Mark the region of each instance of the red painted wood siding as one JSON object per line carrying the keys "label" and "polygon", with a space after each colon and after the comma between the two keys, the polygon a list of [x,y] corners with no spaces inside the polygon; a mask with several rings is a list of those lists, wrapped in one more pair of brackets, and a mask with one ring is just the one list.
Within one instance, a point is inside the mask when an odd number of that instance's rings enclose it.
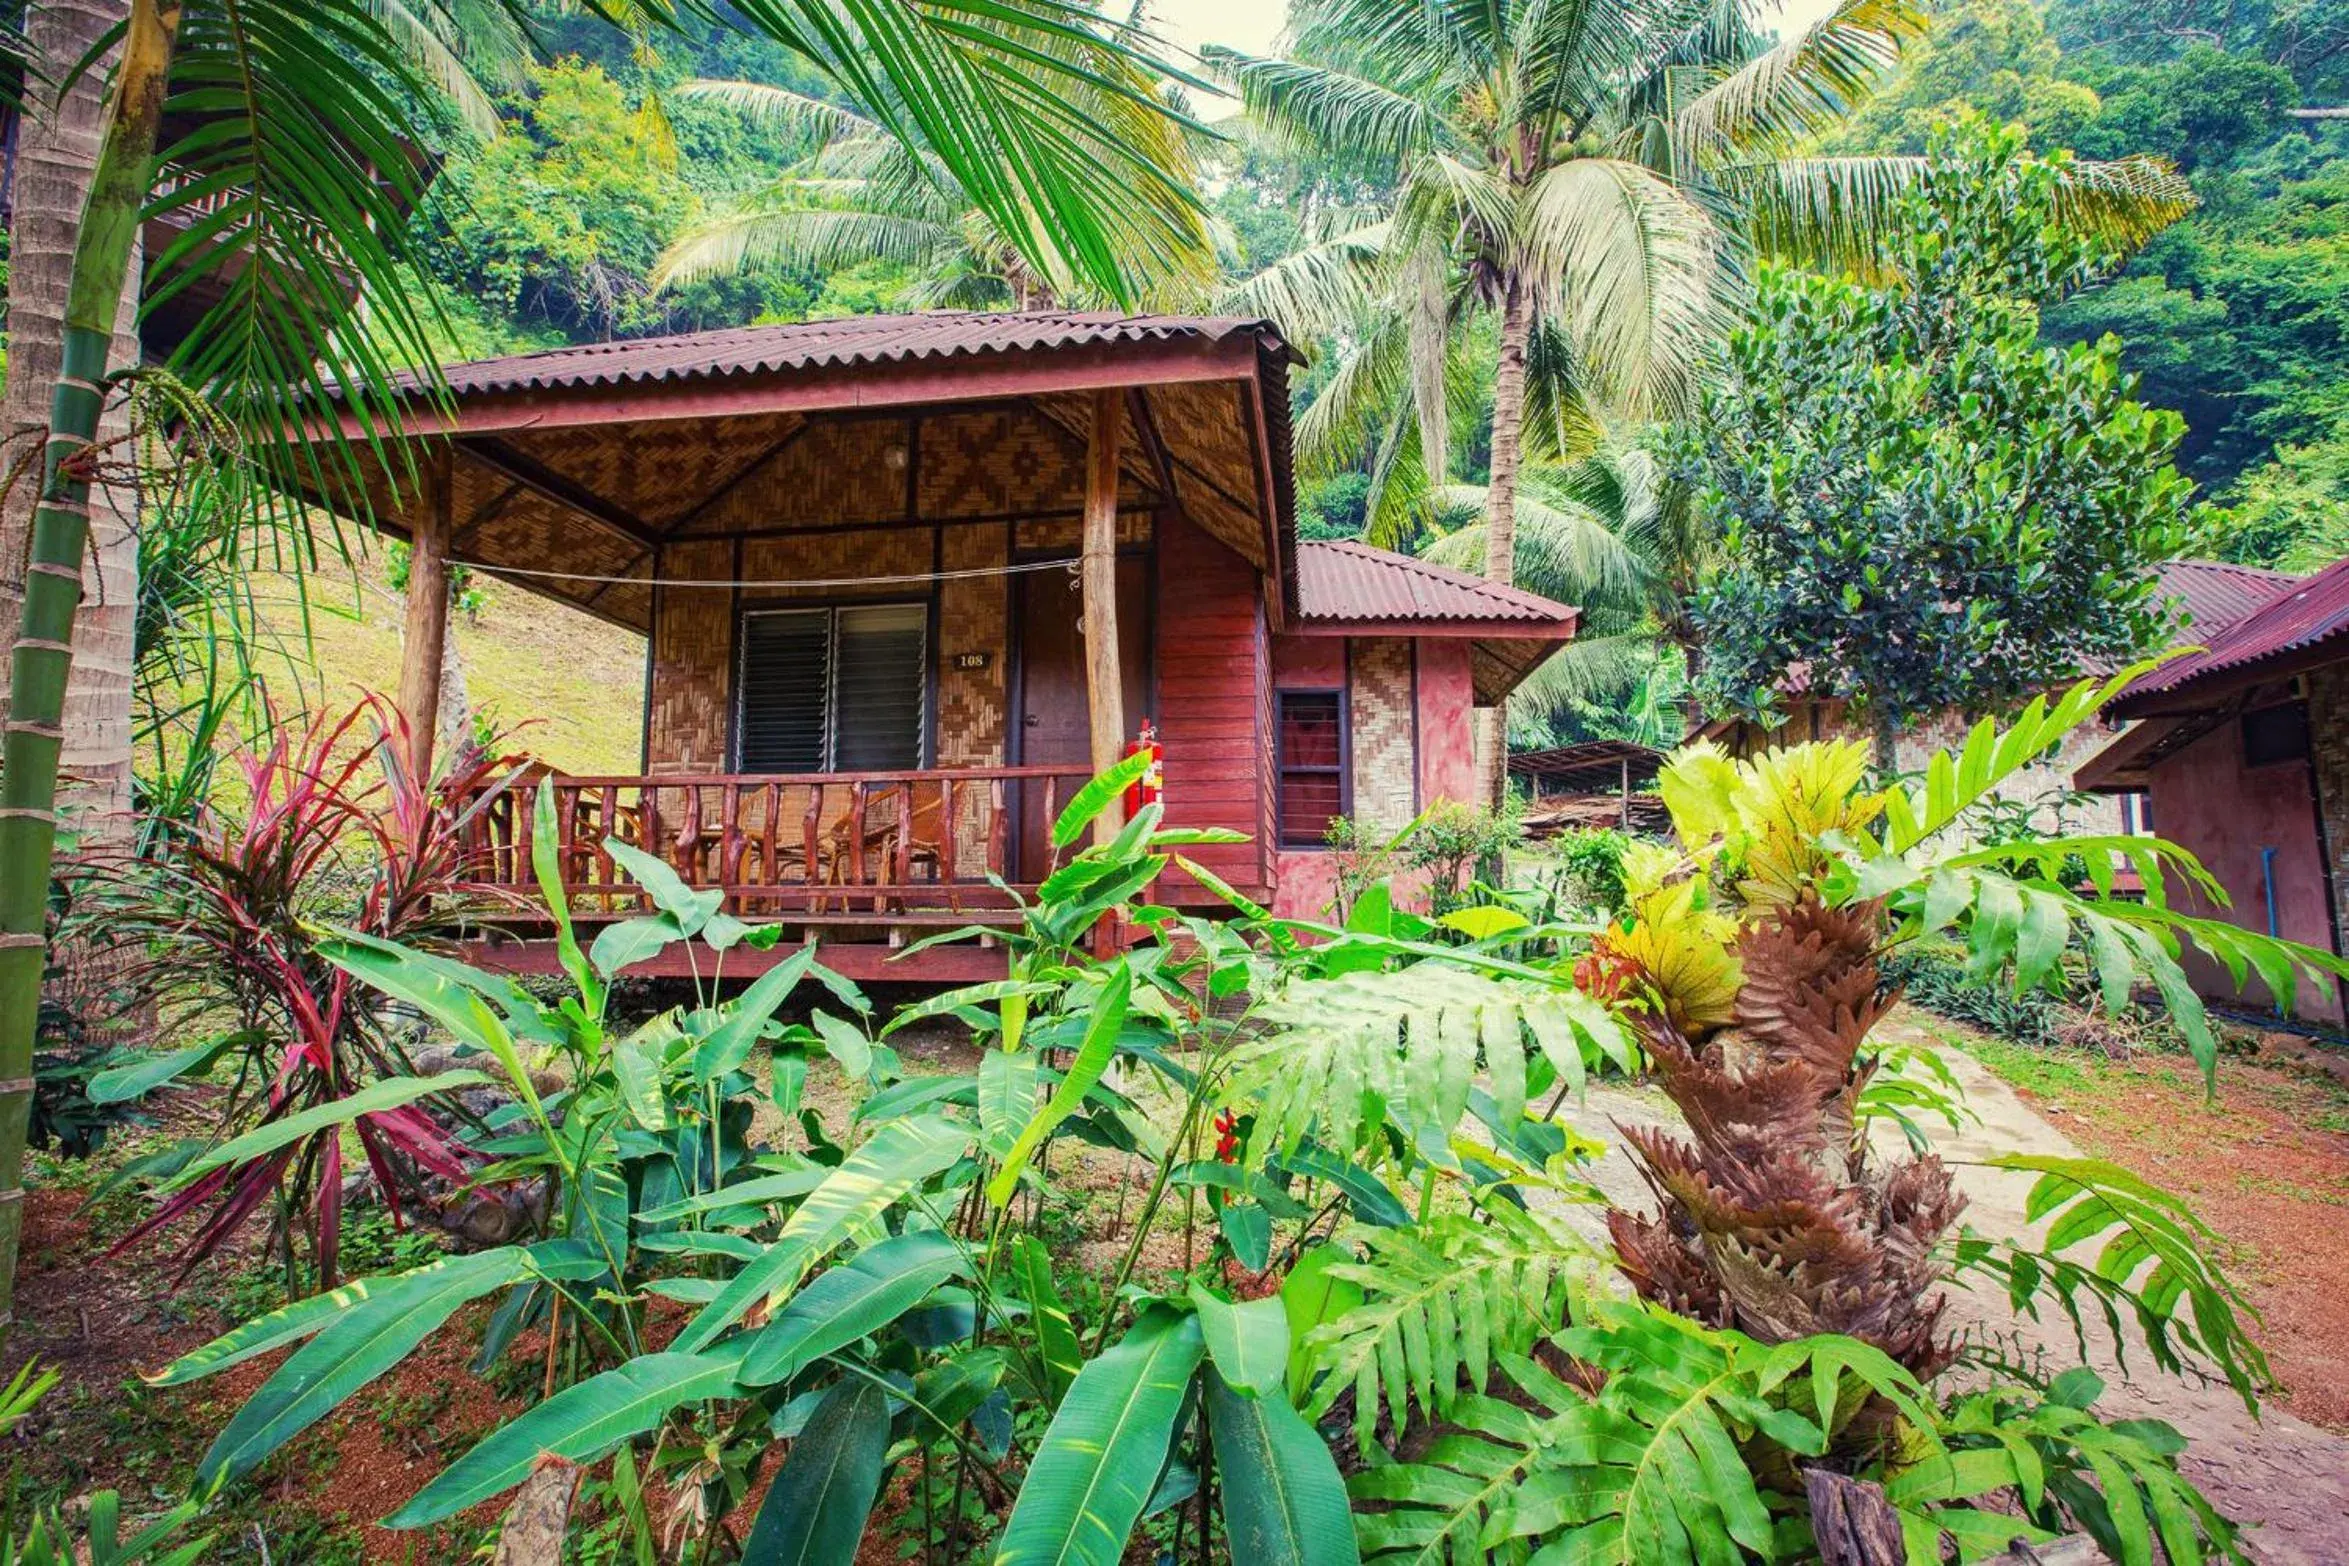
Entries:
{"label": "red painted wood siding", "polygon": [[[1254,896],[1270,892],[1269,841],[1272,806],[1271,675],[1259,573],[1233,551],[1176,515],[1158,528],[1157,722],[1165,752],[1165,792],[1169,823],[1189,827],[1225,827],[1250,834],[1247,844],[1203,847],[1192,852],[1203,865]],[[1183,902],[1196,895],[1187,878],[1173,877],[1161,895]]]}

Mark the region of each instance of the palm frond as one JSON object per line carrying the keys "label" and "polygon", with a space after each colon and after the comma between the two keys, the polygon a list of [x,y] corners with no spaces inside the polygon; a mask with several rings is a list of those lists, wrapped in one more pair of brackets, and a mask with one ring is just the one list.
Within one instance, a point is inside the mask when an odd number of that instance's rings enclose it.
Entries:
{"label": "palm frond", "polygon": [[1217,313],[1264,317],[1275,322],[1291,343],[1307,344],[1330,336],[1359,321],[1376,302],[1385,279],[1389,225],[1379,221],[1306,246],[1223,290],[1212,305]]}
{"label": "palm frond", "polygon": [[[1713,179],[1745,211],[1747,236],[1760,253],[1797,264],[1868,271],[1875,265],[1881,239],[1894,220],[1897,203],[1931,165],[1924,157],[1820,157],[1781,159],[1726,166],[1713,172]],[[2067,225],[2122,250],[2133,249],[2193,209],[2196,202],[2189,184],[2162,160],[2132,156],[2115,162],[2069,162],[2057,185],[2057,212]]]}
{"label": "palm frond", "polygon": [[670,90],[677,97],[720,105],[737,113],[750,123],[783,133],[828,142],[849,134],[869,136],[876,128],[871,120],[851,109],[781,87],[749,81],[696,78],[679,83]]}
{"label": "palm frond", "polygon": [[1165,69],[1124,32],[1074,4],[1011,6],[995,0],[944,0],[915,7],[898,0],[737,0],[735,14],[814,63],[893,135],[937,158],[1038,274],[1077,276],[1114,300],[1131,301],[1168,275],[1204,274],[1214,260],[1189,148],[1204,130],[1175,111],[1157,92]]}
{"label": "palm frond", "polygon": [[1237,90],[1245,110],[1259,125],[1302,150],[1394,163],[1445,144],[1448,128],[1440,116],[1424,104],[1389,87],[1340,70],[1291,60],[1255,58],[1224,47],[1203,49],[1202,59]]}
{"label": "palm frond", "polygon": [[[1517,500],[1516,585],[1570,604],[1606,603],[1631,604],[1643,601],[1655,573],[1649,561],[1624,541],[1601,515],[1573,501],[1555,501],[1522,490]],[[1456,528],[1420,551],[1423,557],[1452,568],[1482,574],[1485,550],[1485,524],[1480,520]],[[1431,498],[1437,509],[1459,515],[1482,515],[1486,501],[1485,486],[1450,485],[1439,488]]]}
{"label": "palm frond", "polygon": [[518,79],[520,66],[527,60],[527,45],[513,16],[502,6],[477,7],[474,15],[461,18],[435,0],[370,0],[368,7],[390,41],[438,88],[470,130],[487,140],[500,134],[500,116],[480,76],[510,85]]}
{"label": "palm frond", "polygon": [[[1509,695],[1509,714],[1512,721],[1533,716],[1553,725],[1577,715],[1583,706],[1619,699],[1653,670],[1659,644],[1652,631],[1642,628],[1605,635],[1578,634],[1535,668]],[[1665,743],[1677,743],[1677,733]]]}
{"label": "palm frond", "polygon": [[317,492],[356,493],[354,454],[341,443],[304,444],[298,436],[308,420],[339,404],[369,443],[387,426],[400,367],[433,365],[437,304],[416,289],[407,215],[421,198],[425,174],[414,149],[424,142],[434,82],[386,25],[375,0],[246,0],[235,7],[189,7],[182,22],[166,107],[167,121],[192,127],[158,153],[159,170],[147,216],[172,222],[178,236],[148,259],[150,310],[208,283],[218,296],[175,352],[171,368],[251,437],[261,466]]}
{"label": "palm frond", "polygon": [[1295,441],[1297,465],[1308,476],[1322,476],[1359,463],[1370,448],[1376,434],[1408,392],[1408,323],[1397,313],[1373,324],[1365,336],[1342,347],[1328,382],[1296,421]]}
{"label": "palm frond", "polygon": [[648,279],[655,292],[763,265],[826,272],[873,259],[921,267],[960,247],[955,231],[928,221],[884,212],[822,208],[736,210],[699,225],[679,237],[663,252]]}
{"label": "palm frond", "polygon": [[1673,410],[1683,405],[1710,347],[1719,337],[1715,296],[1719,235],[1707,213],[1673,185],[1640,165],[1614,159],[1585,158],[1552,167],[1527,192],[1518,243],[1541,307],[1563,325],[1579,360],[1611,404],[1631,413]]}
{"label": "palm frond", "polygon": [[1872,91],[1889,70],[1905,43],[1923,34],[1927,17],[1914,0],[1843,0],[1835,9],[1723,76],[1671,117],[1671,126],[1682,171],[1693,171],[1733,153],[1791,150],[1801,139],[1835,122]]}

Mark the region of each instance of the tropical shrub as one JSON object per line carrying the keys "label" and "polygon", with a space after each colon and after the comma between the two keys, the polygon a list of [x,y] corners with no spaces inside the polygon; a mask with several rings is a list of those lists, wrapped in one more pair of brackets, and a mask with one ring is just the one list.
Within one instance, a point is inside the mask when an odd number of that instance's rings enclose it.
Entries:
{"label": "tropical shrub", "polygon": [[[1275,920],[1183,854],[1209,835],[1165,828],[1157,805],[1079,848],[1131,767],[1095,779],[1054,826],[1057,863],[1013,926],[938,936],[1003,943],[1007,974],[877,1015],[860,989],[618,842],[651,907],[580,946],[561,897],[552,809],[537,811],[535,854],[569,987],[550,998],[408,945],[349,931],[322,948],[339,970],[424,1012],[459,1041],[462,1069],[424,1088],[497,1080],[513,1102],[460,1135],[476,1183],[540,1189],[527,1239],[348,1284],[238,1326],[161,1373],[173,1385],[290,1349],[198,1465],[201,1487],[234,1482],[479,1301],[492,1302],[478,1366],[526,1359],[539,1399],[427,1482],[389,1521],[431,1526],[565,1464],[611,1466],[600,1484],[640,1559],[851,1559],[883,1492],[909,1495],[926,1558],[1111,1564],[1148,1528],[1181,1559],[1722,1562],[1815,1559],[1856,1518],[1924,1564],[2081,1529],[2131,1566],[2231,1554],[2231,1530],[2179,1473],[2177,1435],[2155,1421],[2097,1419],[2101,1382],[2082,1370],[2046,1378],[1942,1327],[1943,1289],[1966,1274],[2004,1291],[2017,1312],[2101,1323],[2162,1369],[2223,1375],[2252,1403],[2266,1377],[2243,1298],[2207,1258],[2209,1236],[2175,1200],[2103,1164],[2022,1157],[2042,1241],[1975,1235],[1925,1131],[1963,1117],[1950,1073],[1926,1052],[1881,1046],[1885,950],[1945,929],[1983,966],[2034,984],[2076,938],[2101,976],[2177,988],[2174,940],[2198,938],[2266,971],[2337,960],[2205,927],[2161,899],[2162,873],[2201,880],[2188,855],[2147,838],[1975,847],[1942,840],[1967,807],[2117,689],[2087,684],[1935,764],[1915,789],[1870,790],[1863,747],[1814,744],[1742,764],[1699,748],[1662,775],[1678,841],[1627,852],[1625,913],[1595,936],[1492,902],[1427,919],[1368,886],[1339,925]],[[1646,1055],[1689,1129],[1631,1137],[1664,1216],[1610,1209],[1583,1169],[1595,1147],[1553,1117],[1563,1096]],[[1105,1278],[1055,1266],[1056,1141],[1123,1154],[1141,1201]],[[614,973],[678,941],[712,977],[690,1003],[624,1028],[608,1006]],[[975,1070],[905,1076],[891,1040],[936,1016],[966,1022],[981,1047]],[[861,1087],[846,1121],[827,1123],[805,1091],[819,1053]],[[1145,900],[1177,870],[1235,910],[1214,919]],[[2111,857],[2130,855],[2150,889],[2145,904],[2107,902]],[[642,1499],[656,1481],[672,1499],[682,1547],[657,1538]],[[1143,1262],[1180,1216],[1184,1263]],[[715,993],[729,961],[760,970],[738,997]],[[2090,865],[2085,893],[2057,877],[2069,856]],[[743,1538],[726,1518],[763,1482]],[[1878,1124],[1907,1133],[1905,1155],[1879,1149]]]}
{"label": "tropical shrub", "polygon": [[437,1086],[416,1076],[396,1035],[317,946],[319,921],[347,922],[385,937],[421,938],[454,912],[468,875],[462,828],[483,797],[481,786],[516,763],[467,746],[455,748],[431,781],[409,774],[403,721],[387,704],[370,697],[340,716],[274,727],[260,747],[230,753],[236,794],[161,825],[151,851],[110,865],[92,898],[104,936],[135,959],[133,971],[161,1009],[165,1031],[196,1032],[204,1041],[161,1055],[145,1054],[93,1074],[86,1091],[95,1106],[121,1105],[186,1077],[219,1069],[230,1076],[209,1138],[185,1140],[141,1161],[138,1172],[158,1180],[158,1206],[118,1244],[133,1246],[186,1218],[204,1216],[178,1250],[183,1269],[203,1260],[265,1208],[291,1286],[302,1272],[296,1241],[309,1234],[308,1274],[323,1288],[336,1281],[347,1129],[392,1210],[469,1181],[472,1164],[442,1123],[418,1104]]}
{"label": "tropical shrub", "polygon": [[1612,828],[1585,828],[1560,833],[1545,845],[1559,861],[1587,906],[1610,912],[1623,907],[1625,882],[1623,862],[1632,842],[1628,834]]}

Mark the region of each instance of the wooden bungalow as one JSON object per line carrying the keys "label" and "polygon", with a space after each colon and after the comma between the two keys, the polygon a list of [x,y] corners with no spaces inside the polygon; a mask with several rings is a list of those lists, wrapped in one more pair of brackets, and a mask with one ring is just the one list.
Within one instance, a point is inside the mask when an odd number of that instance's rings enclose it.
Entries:
{"label": "wooden bungalow", "polygon": [[[1001,950],[964,944],[882,966],[926,929],[1010,917],[993,877],[1024,893],[1048,872],[1047,824],[1082,780],[1118,759],[1147,723],[1162,747],[1170,819],[1246,832],[1248,842],[1199,850],[1200,863],[1256,899],[1308,913],[1323,890],[1313,859],[1332,815],[1404,819],[1439,793],[1474,793],[1471,708],[1501,695],[1573,631],[1572,609],[1359,545],[1298,545],[1289,472],[1288,347],[1264,321],[1070,314],[931,314],[742,329],[565,349],[450,367],[442,393],[418,384],[382,461],[324,500],[413,544],[401,705],[424,745],[437,704],[448,566],[458,562],[646,637],[640,771],[553,781],[568,882],[583,919],[624,918],[637,904],[600,844],[611,833],[653,851],[747,917],[782,920],[851,975],[959,980],[1003,970]],[[529,899],[529,801],[520,790],[482,815],[483,880]],[[524,972],[551,965],[543,931],[517,915],[474,953]],[[1169,875],[1157,896],[1177,906],[1205,901],[1187,877]]]}

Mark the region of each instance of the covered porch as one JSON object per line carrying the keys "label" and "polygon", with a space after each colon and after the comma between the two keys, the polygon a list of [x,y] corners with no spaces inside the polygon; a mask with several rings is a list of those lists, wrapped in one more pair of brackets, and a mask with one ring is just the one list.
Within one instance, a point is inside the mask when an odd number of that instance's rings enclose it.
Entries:
{"label": "covered porch", "polygon": [[[549,778],[571,913],[587,923],[630,917],[644,902],[602,846],[611,837],[659,857],[692,886],[723,890],[730,912],[787,926],[784,946],[820,938],[830,963],[853,976],[955,981],[1002,971],[1002,951],[974,944],[895,956],[938,927],[1007,921],[1052,867],[1047,825],[1086,778],[1116,761],[1145,723],[1156,724],[1182,821],[1250,834],[1199,856],[1233,885],[1266,894],[1273,870],[1261,841],[1271,807],[1269,638],[1295,612],[1295,556],[1287,477],[1287,348],[1264,323],[1173,318],[942,315],[815,323],[561,350],[449,368],[444,392],[418,384],[381,462],[316,486],[314,497],[412,544],[400,706],[428,766],[452,567],[462,565],[645,636],[639,771]],[[554,959],[529,862],[536,785],[491,798],[468,828],[482,903],[471,957],[519,972],[547,970]],[[1158,890],[1177,904],[1200,894],[1183,881]]]}

